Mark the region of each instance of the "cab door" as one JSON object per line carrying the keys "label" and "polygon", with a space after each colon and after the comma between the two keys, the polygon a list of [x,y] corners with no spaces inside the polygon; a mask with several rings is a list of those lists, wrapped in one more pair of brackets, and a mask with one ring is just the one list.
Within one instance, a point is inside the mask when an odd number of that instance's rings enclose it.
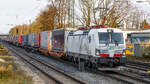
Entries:
{"label": "cab door", "polygon": [[89,44],[88,49],[88,53],[89,55],[93,55],[95,52],[94,53],[95,49],[95,45],[94,47],[95,43],[94,34],[92,34],[88,36],[88,46]]}

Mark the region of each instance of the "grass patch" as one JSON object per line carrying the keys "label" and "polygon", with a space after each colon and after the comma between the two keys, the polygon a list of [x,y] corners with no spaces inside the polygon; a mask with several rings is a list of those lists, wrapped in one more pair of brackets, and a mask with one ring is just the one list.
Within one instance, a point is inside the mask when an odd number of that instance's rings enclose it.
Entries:
{"label": "grass patch", "polygon": [[1,71],[0,74],[0,84],[32,84],[32,77],[26,76],[24,71],[20,71],[22,70],[12,72],[12,71],[4,69],[4,71]]}
{"label": "grass patch", "polygon": [[1,44],[0,47],[0,59],[3,61],[0,61],[0,84],[33,84],[33,82],[32,77],[26,75],[25,71],[23,71],[18,68],[19,66],[15,63],[14,62],[13,57],[10,56],[9,52],[5,50],[5,49]]}

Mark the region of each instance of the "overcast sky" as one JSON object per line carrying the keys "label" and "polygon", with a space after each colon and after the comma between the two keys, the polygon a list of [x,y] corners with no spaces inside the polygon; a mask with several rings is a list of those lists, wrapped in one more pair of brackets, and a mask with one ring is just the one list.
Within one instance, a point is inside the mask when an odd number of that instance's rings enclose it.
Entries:
{"label": "overcast sky", "polygon": [[[29,24],[29,22],[30,18],[33,22],[36,18],[42,9],[43,11],[46,6],[48,2],[46,1],[48,0],[0,0],[0,33],[8,33],[11,28],[16,25],[23,24]],[[141,3],[136,5],[140,8],[140,9],[150,13],[150,5],[147,3]],[[133,2],[135,5],[136,3],[134,3],[134,1],[136,0],[132,0]]]}
{"label": "overcast sky", "polygon": [[8,33],[10,29],[11,28],[16,25],[21,24],[26,24],[28,23],[29,25],[29,21],[31,18],[32,22],[35,18],[40,12],[42,10],[46,7],[47,3],[47,0],[40,0],[42,1],[36,0],[0,0],[0,33]]}

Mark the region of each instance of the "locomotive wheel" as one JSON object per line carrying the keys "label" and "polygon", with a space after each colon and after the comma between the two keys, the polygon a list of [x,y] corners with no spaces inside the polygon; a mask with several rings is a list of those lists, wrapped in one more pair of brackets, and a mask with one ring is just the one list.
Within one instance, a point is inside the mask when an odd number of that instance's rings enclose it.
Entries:
{"label": "locomotive wheel", "polygon": [[84,60],[79,58],[78,61],[79,61],[78,66],[78,67],[81,72],[85,71],[85,61]]}
{"label": "locomotive wheel", "polygon": [[109,62],[109,67],[113,67],[114,66],[112,62]]}
{"label": "locomotive wheel", "polygon": [[92,63],[92,68],[93,70],[97,70],[98,68],[97,64],[96,63]]}
{"label": "locomotive wheel", "polygon": [[87,67],[90,68],[92,68],[92,64],[89,60],[87,63]]}

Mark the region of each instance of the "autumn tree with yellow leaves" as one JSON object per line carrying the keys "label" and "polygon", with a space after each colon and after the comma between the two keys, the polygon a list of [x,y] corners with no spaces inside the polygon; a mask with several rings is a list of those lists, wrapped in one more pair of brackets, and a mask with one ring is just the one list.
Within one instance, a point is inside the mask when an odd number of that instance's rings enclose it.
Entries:
{"label": "autumn tree with yellow leaves", "polygon": [[16,35],[27,35],[29,32],[29,26],[24,24],[25,25],[20,25],[16,26],[10,30],[9,34],[10,32],[10,34],[15,36]]}
{"label": "autumn tree with yellow leaves", "polygon": [[23,27],[27,27],[28,31],[28,33],[39,33],[43,31],[52,30],[59,28],[67,27],[70,26],[71,22],[70,21],[71,17],[70,19],[70,6],[68,2],[70,0],[55,0],[51,1],[51,4],[47,6],[47,8],[39,14],[39,15],[36,19],[32,24],[28,25],[28,27],[23,25],[20,25],[13,28],[11,28],[13,29],[9,32],[12,33],[15,35],[19,35],[26,34],[21,32],[24,31]]}

